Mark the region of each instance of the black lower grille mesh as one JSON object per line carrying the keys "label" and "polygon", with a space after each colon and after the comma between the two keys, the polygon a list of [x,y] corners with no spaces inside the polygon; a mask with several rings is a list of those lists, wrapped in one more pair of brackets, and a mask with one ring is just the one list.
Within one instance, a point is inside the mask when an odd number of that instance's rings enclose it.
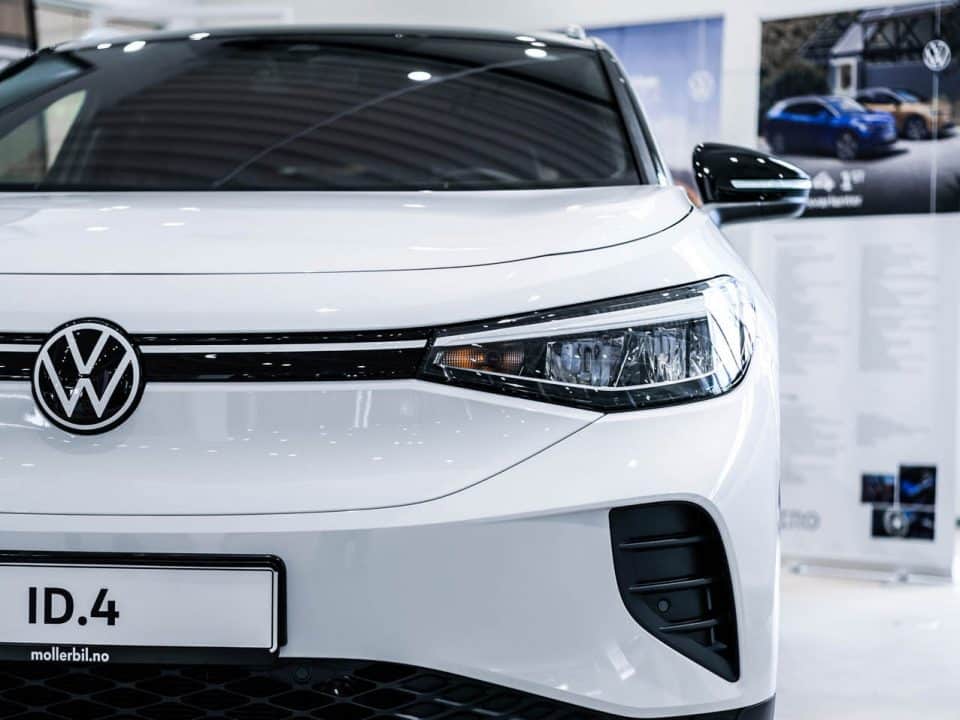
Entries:
{"label": "black lower grille mesh", "polygon": [[[80,666],[21,663],[0,663],[0,718],[11,720],[285,720],[289,718],[310,718],[320,720],[371,720],[382,717],[397,720],[613,720],[613,716],[441,672],[388,663],[333,660],[309,661],[289,660],[268,668],[140,665]],[[713,720],[771,720],[772,703],[741,711],[732,711],[698,717]]]}

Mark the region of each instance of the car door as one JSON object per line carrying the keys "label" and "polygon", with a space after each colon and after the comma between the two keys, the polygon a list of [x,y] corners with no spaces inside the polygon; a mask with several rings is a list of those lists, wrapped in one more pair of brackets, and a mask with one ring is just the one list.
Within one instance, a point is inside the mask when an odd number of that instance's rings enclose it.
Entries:
{"label": "car door", "polygon": [[812,115],[810,126],[810,149],[815,152],[833,154],[837,138],[844,129],[844,122],[842,114],[823,102],[813,102],[810,111]]}
{"label": "car door", "polygon": [[808,101],[795,104],[790,108],[791,112],[793,132],[793,144],[800,149],[807,152],[819,149],[822,144],[819,137],[822,132],[820,127],[825,121],[822,115],[827,110],[818,103]]}
{"label": "car door", "polygon": [[900,102],[893,94],[883,91],[878,90],[862,94],[857,96],[857,100],[871,111],[886,112],[892,114],[896,120],[899,129],[901,119],[898,114]]}
{"label": "car door", "polygon": [[804,150],[804,137],[806,130],[806,119],[798,110],[804,104],[800,103],[790,103],[783,107],[772,123],[768,139],[770,139],[775,151],[782,151],[776,146],[782,143],[782,150],[787,152],[800,151]]}

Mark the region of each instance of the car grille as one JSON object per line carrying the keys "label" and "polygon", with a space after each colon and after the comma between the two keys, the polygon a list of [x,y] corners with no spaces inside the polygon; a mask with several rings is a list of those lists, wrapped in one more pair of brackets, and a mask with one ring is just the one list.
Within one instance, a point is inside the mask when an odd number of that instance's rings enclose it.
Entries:
{"label": "car grille", "polygon": [[[138,347],[145,380],[149,382],[241,382],[407,379],[415,377],[431,333],[429,329],[403,329],[395,330],[237,334],[134,335],[129,339]],[[0,333],[0,381],[23,381],[31,378],[39,349],[48,336],[41,333]]]}
{"label": "car grille", "polygon": [[[379,718],[402,720],[610,720],[613,716],[441,672],[397,664],[333,660],[303,661],[287,660],[270,667],[125,665],[77,666],[18,663],[0,663],[0,717],[9,720],[279,720],[290,718],[312,718],[322,720],[363,720]],[[769,720],[772,716],[772,702],[743,711],[734,710],[700,717],[712,720]]]}
{"label": "car grille", "polygon": [[729,681],[739,679],[739,666],[736,615],[731,580],[723,543],[715,523],[702,507],[688,502],[666,502],[613,509],[609,514],[616,576],[622,599],[633,618],[649,632],[674,649]]}

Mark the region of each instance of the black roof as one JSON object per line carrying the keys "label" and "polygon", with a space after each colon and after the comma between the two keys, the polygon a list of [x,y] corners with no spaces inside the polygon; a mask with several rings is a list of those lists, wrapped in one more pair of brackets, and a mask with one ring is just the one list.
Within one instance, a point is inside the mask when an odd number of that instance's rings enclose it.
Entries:
{"label": "black roof", "polygon": [[268,26],[211,28],[199,27],[188,29],[149,32],[132,34],[127,33],[79,40],[58,45],[56,49],[79,49],[90,48],[104,42],[182,40],[196,33],[209,33],[211,37],[224,38],[277,37],[369,36],[394,36],[510,42],[528,42],[532,39],[556,46],[585,49],[597,49],[596,41],[592,39],[577,39],[561,33],[538,31],[514,31],[472,28],[390,25],[274,25]]}

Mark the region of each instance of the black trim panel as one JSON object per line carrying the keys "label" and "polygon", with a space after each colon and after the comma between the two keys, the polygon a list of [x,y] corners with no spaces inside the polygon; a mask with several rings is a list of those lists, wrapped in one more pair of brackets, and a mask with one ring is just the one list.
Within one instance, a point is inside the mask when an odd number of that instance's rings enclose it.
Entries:
{"label": "black trim panel", "polygon": [[629,90],[627,75],[617,61],[611,50],[600,41],[595,41],[598,54],[612,93],[618,104],[625,135],[629,140],[633,157],[643,183],[650,185],[661,184],[660,177],[669,177],[663,170],[663,164],[656,151],[656,145],[652,143],[648,132],[644,126],[643,116]]}
{"label": "black trim panel", "polygon": [[0,344],[15,344],[38,345],[42,344],[51,333],[0,333]]}
{"label": "black trim panel", "polygon": [[187,382],[326,381],[374,380],[385,379],[408,379],[415,378],[424,353],[424,348],[344,351],[294,352],[190,353],[184,354],[149,353],[142,356],[144,375],[147,382]]}
{"label": "black trim panel", "polygon": [[[313,331],[286,331],[263,333],[244,332],[236,333],[150,333],[130,334],[131,339],[138,345],[145,347],[168,345],[250,345],[394,342],[430,339],[433,329],[431,327],[321,332]],[[49,336],[51,332],[0,332],[0,345],[41,345]]]}
{"label": "black trim panel", "polygon": [[[238,648],[148,648],[137,646],[91,645],[77,643],[27,644],[6,643],[0,645],[0,668],[4,662],[30,662],[34,664],[93,664],[97,654],[109,656],[109,664],[141,664],[145,663],[211,665],[268,665],[275,661],[276,655],[266,650]],[[32,652],[57,653],[60,659],[42,660],[31,660]],[[76,649],[85,660],[71,660],[71,654]]]}
{"label": "black trim panel", "polygon": [[[432,328],[411,328],[403,329],[315,332],[227,333],[135,334],[131,336],[136,343],[143,347],[166,345],[250,345],[295,344],[350,343],[426,340],[431,336]],[[41,336],[40,343],[45,336]]]}
{"label": "black trim panel", "polygon": [[31,376],[34,362],[37,355],[33,352],[0,352],[0,381],[6,380],[8,381],[29,380]]}

